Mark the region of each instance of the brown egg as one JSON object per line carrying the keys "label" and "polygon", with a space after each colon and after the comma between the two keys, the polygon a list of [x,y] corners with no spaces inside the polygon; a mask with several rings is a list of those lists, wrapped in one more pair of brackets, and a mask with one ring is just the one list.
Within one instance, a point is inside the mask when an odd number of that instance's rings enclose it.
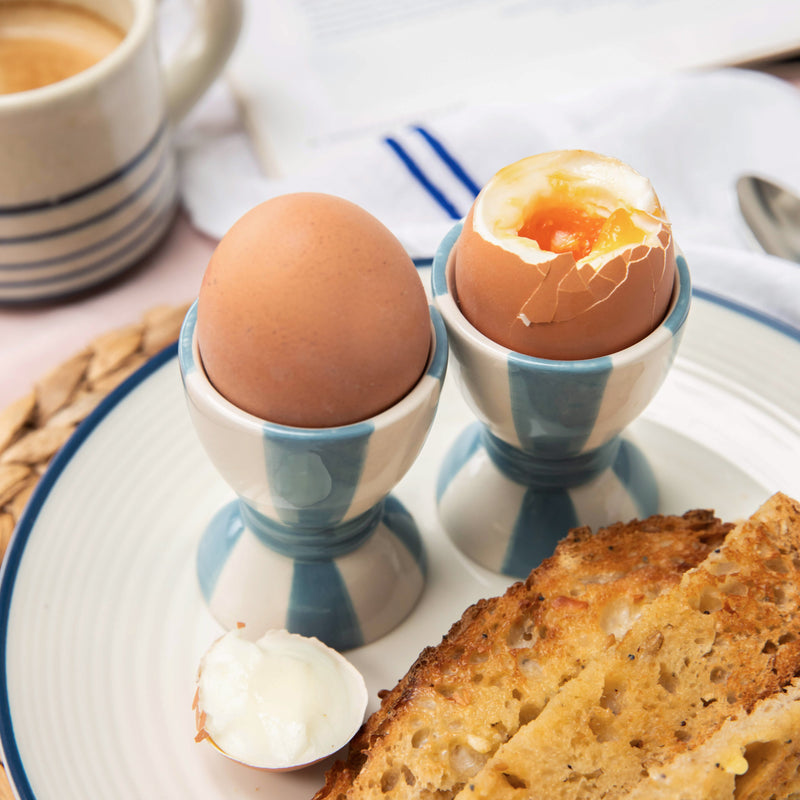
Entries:
{"label": "brown egg", "polygon": [[197,313],[197,336],[202,363],[213,386],[235,406],[260,418],[286,425],[306,427],[338,426],[365,419],[393,405],[417,383],[426,365],[431,338],[429,309],[422,282],[411,259],[395,236],[373,216],[349,201],[325,194],[299,193],[276,197],[254,208],[233,225],[213,253],[201,284]]}
{"label": "brown egg", "polygon": [[500,170],[481,191],[466,219],[455,252],[455,284],[459,306],[471,324],[488,337],[511,350],[543,358],[565,360],[592,358],[616,352],[646,337],[661,321],[671,298],[675,272],[675,255],[671,229],[650,182],[621,161],[587,151],[569,150],[535,155]]}

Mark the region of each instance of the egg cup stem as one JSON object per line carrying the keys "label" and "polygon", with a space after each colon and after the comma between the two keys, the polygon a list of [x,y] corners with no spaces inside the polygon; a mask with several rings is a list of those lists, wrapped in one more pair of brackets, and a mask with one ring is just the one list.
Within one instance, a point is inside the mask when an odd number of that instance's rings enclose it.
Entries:
{"label": "egg cup stem", "polygon": [[302,529],[269,519],[242,500],[230,502],[214,516],[205,531],[198,546],[196,567],[202,594],[213,616],[227,629],[235,628],[238,622],[246,621],[249,628],[263,629],[280,628],[306,636],[314,636],[336,650],[347,650],[363,645],[395,625],[411,611],[424,585],[426,565],[423,543],[413,519],[399,501],[391,495],[355,519],[330,528]]}
{"label": "egg cup stem", "polygon": [[642,452],[629,439],[618,437],[594,451],[569,459],[537,458],[498,439],[481,423],[473,423],[459,436],[442,462],[437,489],[438,511],[443,528],[459,549],[483,567],[517,578],[525,578],[533,568],[552,553],[558,541],[571,529],[586,525],[595,528],[635,516],[645,517],[657,512],[659,494],[654,474]]}

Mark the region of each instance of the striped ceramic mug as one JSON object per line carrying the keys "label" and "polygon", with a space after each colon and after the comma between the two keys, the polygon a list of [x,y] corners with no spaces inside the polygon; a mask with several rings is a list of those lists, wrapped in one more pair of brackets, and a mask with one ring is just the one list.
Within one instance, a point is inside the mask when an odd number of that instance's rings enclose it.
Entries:
{"label": "striped ceramic mug", "polygon": [[[39,87],[0,95],[0,303],[7,305],[65,297],[108,280],[139,261],[167,230],[177,203],[177,179],[169,127],[184,115],[220,71],[232,50],[240,29],[241,0],[204,0],[195,28],[171,64],[162,70],[157,53],[156,0],[68,0],[70,6],[81,6],[123,30],[122,41],[101,61],[67,78]],[[63,0],[50,0],[50,7]]]}

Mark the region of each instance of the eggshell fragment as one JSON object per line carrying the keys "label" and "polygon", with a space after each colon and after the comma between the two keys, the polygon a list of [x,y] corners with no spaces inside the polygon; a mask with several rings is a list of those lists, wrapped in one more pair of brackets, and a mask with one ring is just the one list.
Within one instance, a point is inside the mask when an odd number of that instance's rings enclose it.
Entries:
{"label": "eggshell fragment", "polygon": [[[482,190],[469,212],[455,248],[455,284],[459,306],[468,320],[487,337],[517,352],[548,359],[585,359],[613,353],[645,338],[661,321],[671,298],[675,274],[675,253],[671,228],[649,181],[618,160],[585,151],[556,151],[526,158],[499,171]],[[531,229],[541,237],[542,243],[526,232]]]}
{"label": "eggshell fragment", "polygon": [[212,255],[201,285],[197,310],[197,336],[202,363],[213,386],[235,406],[259,418],[286,425],[315,428],[344,425],[371,417],[396,403],[417,383],[426,365],[431,339],[430,315],[424,288],[413,262],[395,236],[369,213],[344,199],[320,193],[296,193],[273,198],[247,212],[225,235]]}
{"label": "eggshell fragment", "polygon": [[369,696],[363,677],[342,655],[313,637],[306,637],[283,630],[270,630],[255,642],[247,639],[243,629],[231,630],[215,641],[203,656],[198,672],[197,687],[193,705],[198,742],[208,740],[222,754],[245,765],[272,771],[288,771],[307,766],[333,754],[350,740],[362,723]]}

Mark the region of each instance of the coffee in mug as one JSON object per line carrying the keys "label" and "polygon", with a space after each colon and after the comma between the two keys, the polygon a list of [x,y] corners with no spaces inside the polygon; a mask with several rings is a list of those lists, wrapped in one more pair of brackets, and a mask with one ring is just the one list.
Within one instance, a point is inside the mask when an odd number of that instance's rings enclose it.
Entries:
{"label": "coffee in mug", "polygon": [[[195,23],[167,64],[160,63],[157,36],[158,0],[0,0],[0,24],[13,31],[19,20],[37,20],[33,28],[10,36],[15,70],[22,72],[23,60],[37,76],[16,78],[15,86],[0,91],[0,306],[63,299],[110,280],[136,264],[167,234],[178,207],[178,179],[173,129],[221,71],[237,41],[243,0],[198,0]],[[67,64],[66,75],[47,64],[47,59]],[[93,45],[102,38],[107,55]]]}
{"label": "coffee in mug", "polygon": [[0,95],[30,90],[63,80],[92,66],[113,51],[123,39],[125,34],[123,30],[92,11],[76,6],[45,2],[13,2],[0,4]]}

